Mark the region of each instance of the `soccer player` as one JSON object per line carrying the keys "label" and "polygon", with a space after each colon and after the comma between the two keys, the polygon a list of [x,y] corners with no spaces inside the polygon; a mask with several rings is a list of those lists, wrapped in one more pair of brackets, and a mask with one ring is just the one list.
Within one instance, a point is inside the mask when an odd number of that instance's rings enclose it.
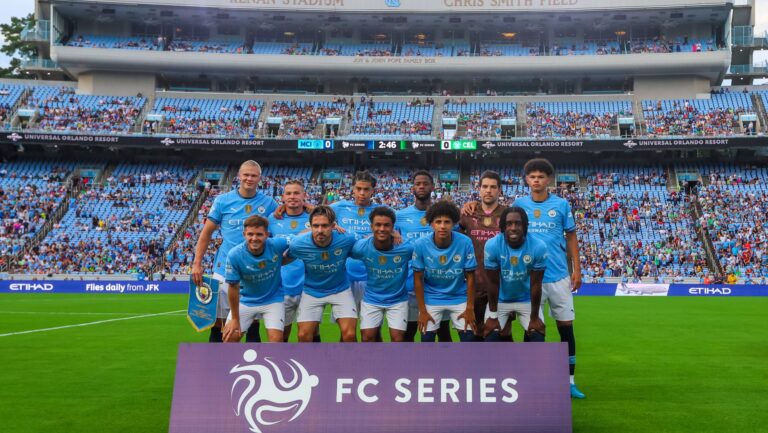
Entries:
{"label": "soccer player", "polygon": [[223,341],[234,342],[240,341],[242,333],[249,329],[255,318],[263,319],[270,342],[282,342],[284,323],[284,299],[280,281],[283,256],[288,247],[288,241],[283,238],[269,238],[268,228],[270,224],[266,218],[254,215],[245,219],[243,234],[246,241],[236,246],[228,251],[225,278],[228,285],[228,300],[231,307],[223,333]]}
{"label": "soccer player", "polygon": [[[202,261],[214,232],[220,228],[223,240],[214,260],[214,272],[213,277],[219,281],[219,298],[217,309],[217,319],[209,337],[209,342],[222,342],[221,328],[224,320],[228,315],[230,307],[228,302],[227,287],[225,280],[225,268],[228,251],[235,246],[243,242],[243,221],[253,215],[265,216],[275,211],[277,204],[271,197],[266,196],[257,190],[262,172],[260,165],[251,159],[241,164],[238,173],[240,183],[239,188],[216,197],[210,211],[195,248],[195,256],[192,267],[192,276],[194,284],[201,285],[203,276]],[[249,330],[246,341],[258,341],[258,327],[254,327],[254,331]]]}
{"label": "soccer player", "polygon": [[339,233],[335,230],[336,220],[335,212],[329,206],[316,206],[309,215],[311,232],[296,236],[288,249],[288,257],[304,261],[305,268],[304,291],[300,301],[298,312],[298,342],[312,342],[322,318],[325,305],[331,305],[333,315],[337,322],[341,331],[342,342],[356,342],[357,311],[346,270],[346,261],[356,241],[355,236],[347,233]]}
{"label": "soccer player", "polygon": [[[370,212],[377,206],[372,201],[376,180],[368,171],[358,171],[353,178],[353,200],[345,200],[336,202],[330,205],[337,217],[337,224],[348,233],[356,235],[358,239],[372,235],[369,219]],[[367,271],[362,261],[351,258],[347,260],[347,273],[358,312],[365,288],[367,277]]]}
{"label": "soccer player", "polygon": [[468,236],[472,241],[477,259],[478,266],[475,272],[475,315],[477,322],[477,333],[476,338],[480,339],[484,335],[483,328],[483,319],[488,303],[487,292],[492,284],[489,279],[483,265],[483,255],[486,242],[500,233],[499,225],[501,215],[506,208],[499,202],[502,192],[502,184],[500,175],[493,171],[486,171],[481,174],[478,186],[480,198],[479,206],[470,207],[470,211],[464,213],[461,218],[460,225],[464,234]]}
{"label": "soccer player", "polygon": [[[432,194],[434,190],[434,178],[427,170],[418,170],[411,177],[412,182],[411,191],[414,198],[414,204],[396,212],[397,224],[396,228],[400,233],[404,242],[414,242],[423,237],[431,236],[433,231],[426,218],[426,211],[432,203]],[[406,282],[409,298],[408,324],[404,338],[405,342],[412,342],[417,332],[418,316],[419,312],[418,303],[414,291],[413,269],[409,261],[408,274]],[[451,342],[449,320],[441,321],[437,339],[441,342]]]}
{"label": "soccer player", "polygon": [[[542,287],[542,300],[549,303],[550,315],[555,319],[561,341],[568,343],[569,351],[570,389],[572,398],[584,398],[585,396],[576,386],[574,376],[576,362],[573,323],[575,316],[572,291],[578,290],[581,285],[581,273],[576,226],[570,205],[565,199],[549,193],[547,188],[554,176],[554,167],[547,159],[536,158],[528,161],[524,167],[525,180],[530,189],[530,195],[516,199],[513,205],[524,209],[529,217],[529,236],[543,242],[548,248],[548,259]],[[572,269],[569,276],[569,263]]]}
{"label": "soccer player", "polygon": [[[306,203],[307,195],[302,182],[298,180],[289,180],[285,185],[283,190],[282,201],[285,211],[284,216],[279,219],[273,214],[268,217],[271,236],[278,238],[285,238],[290,243],[298,235],[309,228],[309,215],[306,209]],[[284,340],[287,341],[290,335],[293,321],[295,320],[304,285],[304,263],[300,260],[295,260],[281,268],[283,292],[285,297],[285,319]],[[315,337],[319,342],[319,336]]]}
{"label": "soccer player", "polygon": [[501,215],[500,226],[501,232],[486,243],[484,253],[485,267],[490,283],[488,290],[488,305],[485,315],[485,341],[502,341],[499,332],[506,324],[509,314],[515,312],[525,332],[524,341],[544,341],[545,330],[540,311],[543,278],[546,267],[547,255],[546,246],[540,241],[527,237],[528,219],[526,212],[521,207],[511,207],[504,210]]}
{"label": "soccer player", "polygon": [[394,211],[385,206],[378,206],[369,215],[373,237],[357,240],[350,257],[363,261],[367,271],[367,283],[361,304],[360,315],[360,329],[363,342],[373,342],[377,340],[384,315],[386,316],[392,342],[403,342],[408,320],[408,292],[406,286],[409,262],[413,254],[413,243],[395,244],[394,229],[396,218]]}
{"label": "soccer player", "polygon": [[419,329],[422,333],[422,342],[434,342],[439,324],[444,315],[448,315],[459,333],[460,342],[474,341],[476,328],[474,313],[474,271],[477,265],[471,240],[465,235],[452,231],[460,218],[459,210],[453,203],[441,201],[432,205],[427,211],[426,217],[433,230],[433,236],[420,238],[414,245],[413,261],[415,293],[419,304]]}

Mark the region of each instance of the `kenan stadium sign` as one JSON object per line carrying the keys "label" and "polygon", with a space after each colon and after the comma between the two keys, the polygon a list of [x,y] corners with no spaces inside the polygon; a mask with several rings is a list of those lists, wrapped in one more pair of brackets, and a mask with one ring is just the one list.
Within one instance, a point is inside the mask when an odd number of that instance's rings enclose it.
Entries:
{"label": "kenan stadium sign", "polygon": [[169,431],[173,433],[233,432],[280,433],[322,432],[349,433],[419,432],[424,433],[464,433],[469,431],[535,433],[571,433],[571,404],[569,390],[567,345],[563,343],[409,344],[354,344],[180,344],[179,349]]}
{"label": "kenan stadium sign", "polygon": [[662,138],[570,139],[559,140],[547,139],[469,140],[440,141],[427,139],[381,140],[341,139],[305,140],[232,138],[212,138],[124,135],[90,135],[47,133],[8,132],[0,134],[0,144],[56,146],[83,146],[198,149],[212,150],[245,149],[260,149],[282,151],[375,151],[451,151],[464,152],[487,151],[546,150],[591,151],[607,150],[618,151],[633,151],[659,149],[734,148],[768,146],[768,137],[716,137]]}

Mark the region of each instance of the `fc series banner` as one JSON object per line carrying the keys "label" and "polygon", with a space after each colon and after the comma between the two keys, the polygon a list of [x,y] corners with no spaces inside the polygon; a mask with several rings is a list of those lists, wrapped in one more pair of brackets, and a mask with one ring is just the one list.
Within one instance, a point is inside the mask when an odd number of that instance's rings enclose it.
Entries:
{"label": "fc series banner", "polygon": [[266,433],[376,433],[390,432],[461,433],[471,432],[568,433],[572,431],[566,343],[494,344],[441,344],[180,344],[178,355],[169,431],[173,433],[245,432]]}
{"label": "fc series banner", "polygon": [[282,151],[374,151],[394,152],[405,151],[470,152],[489,150],[504,151],[529,150],[569,150],[578,151],[675,149],[698,148],[755,147],[768,146],[768,137],[730,137],[726,138],[706,137],[635,139],[622,138],[610,139],[518,139],[496,140],[421,140],[414,138],[403,140],[337,139],[292,139],[218,138],[129,135],[91,135],[48,133],[7,132],[0,134],[0,144],[84,146],[164,148],[182,148],[211,150],[246,149],[260,149]]}

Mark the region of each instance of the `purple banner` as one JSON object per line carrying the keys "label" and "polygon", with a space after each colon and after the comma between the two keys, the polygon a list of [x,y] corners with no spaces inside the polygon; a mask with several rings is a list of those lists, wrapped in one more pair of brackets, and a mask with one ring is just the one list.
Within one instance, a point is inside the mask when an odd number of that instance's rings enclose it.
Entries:
{"label": "purple banner", "polygon": [[386,343],[334,344],[203,344],[180,344],[176,373],[170,424],[171,433],[221,432],[290,433],[310,432],[349,433],[417,432],[422,433],[483,432],[571,433],[571,404],[569,390],[567,345],[563,343],[493,343],[397,344]]}

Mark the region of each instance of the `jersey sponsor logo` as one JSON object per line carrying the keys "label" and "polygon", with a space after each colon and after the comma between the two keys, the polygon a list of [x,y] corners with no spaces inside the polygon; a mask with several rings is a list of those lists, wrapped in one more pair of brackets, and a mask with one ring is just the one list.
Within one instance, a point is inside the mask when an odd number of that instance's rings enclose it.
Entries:
{"label": "jersey sponsor logo", "polygon": [[461,261],[461,255],[457,254],[455,256],[454,254],[453,261],[456,263],[460,263]]}
{"label": "jersey sponsor logo", "polygon": [[250,214],[251,213],[253,209],[251,205],[250,204],[246,204],[245,206],[245,210],[246,214]]}
{"label": "jersey sponsor logo", "polygon": [[387,263],[387,259],[386,256],[378,256],[378,263],[381,265],[385,265]]}
{"label": "jersey sponsor logo", "polygon": [[532,261],[532,257],[529,255],[524,255],[523,260],[524,263],[526,264],[530,264]]}
{"label": "jersey sponsor logo", "polygon": [[235,408],[235,415],[245,417],[251,431],[257,433],[263,433],[262,428],[284,422],[290,422],[296,420],[305,410],[309,403],[313,388],[319,384],[318,376],[310,374],[304,366],[295,360],[282,361],[282,365],[286,366],[287,375],[283,373],[282,368],[270,358],[264,358],[261,363],[255,362],[258,356],[255,350],[249,349],[244,352],[243,359],[246,363],[234,365],[229,374],[236,375],[231,388],[231,394]]}
{"label": "jersey sponsor logo", "polygon": [[519,262],[519,258],[517,256],[514,256],[510,257],[510,264],[514,266],[517,266]]}
{"label": "jersey sponsor logo", "polygon": [[440,257],[439,255],[439,260],[440,264],[445,264],[449,261],[448,260],[447,256],[443,255],[441,255]]}
{"label": "jersey sponsor logo", "polygon": [[541,210],[539,209],[535,209],[533,213],[534,217],[538,219],[539,218],[541,217]]}

